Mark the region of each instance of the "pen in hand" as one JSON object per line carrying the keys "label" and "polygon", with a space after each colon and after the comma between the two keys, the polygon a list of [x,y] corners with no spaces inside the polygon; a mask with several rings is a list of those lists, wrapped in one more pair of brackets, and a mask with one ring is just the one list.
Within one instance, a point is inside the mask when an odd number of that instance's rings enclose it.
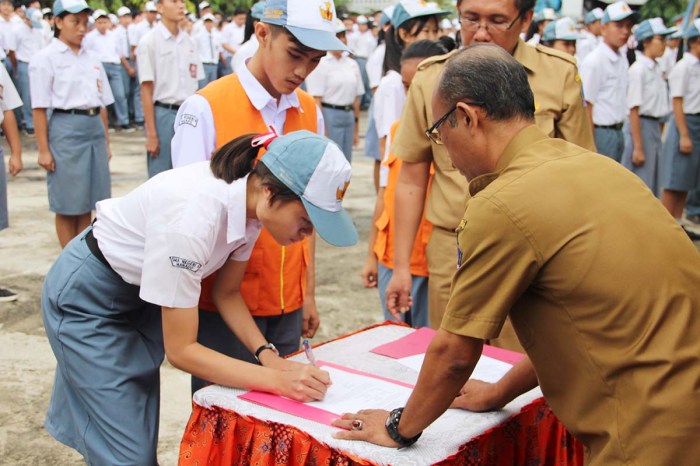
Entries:
{"label": "pen in hand", "polygon": [[317,365],[315,357],[310,343],[308,339],[304,339],[302,343],[303,349],[304,347],[305,354],[309,362],[312,366],[317,367]]}

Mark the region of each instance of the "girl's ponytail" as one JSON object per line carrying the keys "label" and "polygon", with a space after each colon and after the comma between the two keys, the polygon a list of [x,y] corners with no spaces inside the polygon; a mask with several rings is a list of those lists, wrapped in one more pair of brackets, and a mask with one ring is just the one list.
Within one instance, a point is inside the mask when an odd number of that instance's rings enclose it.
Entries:
{"label": "girl's ponytail", "polygon": [[243,178],[251,173],[255,167],[260,147],[252,145],[252,140],[260,135],[256,134],[246,134],[235,138],[218,149],[211,159],[210,164],[211,171],[216,178],[221,179],[229,184],[238,179]]}

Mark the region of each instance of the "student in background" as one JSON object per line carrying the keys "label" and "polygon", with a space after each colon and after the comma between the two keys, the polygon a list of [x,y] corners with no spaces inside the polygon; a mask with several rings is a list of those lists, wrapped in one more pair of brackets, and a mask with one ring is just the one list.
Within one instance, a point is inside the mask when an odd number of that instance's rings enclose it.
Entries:
{"label": "student in background", "polygon": [[231,22],[222,28],[222,46],[224,50],[224,60],[220,68],[219,77],[225,76],[232,73],[231,61],[244,41],[245,29],[247,14],[246,10],[238,7],[234,12]]}
{"label": "student in background", "polygon": [[[121,65],[122,81],[128,114],[128,120],[136,125],[144,119],[141,114],[137,120],[136,115],[133,96],[133,82],[135,81],[136,73],[135,63],[131,58],[131,45],[128,31],[133,19],[129,7],[121,6],[117,12],[118,24],[113,30],[115,35],[119,53]],[[139,105],[139,109],[143,108]]]}
{"label": "student in background", "polygon": [[[675,219],[681,221],[688,192],[700,189],[700,18],[693,21],[683,35],[687,42],[688,50],[672,70],[669,76],[670,93],[672,100],[674,118],[671,121],[663,147],[664,167],[661,186],[663,190],[661,201]],[[697,234],[686,229],[687,233],[694,239],[700,239]]]}
{"label": "student in background", "polygon": [[678,49],[682,39],[681,40],[682,32],[676,27],[668,28],[673,32],[666,36],[666,47],[663,56],[657,60],[659,62],[662,71],[664,75],[664,79],[668,79],[668,76],[671,70],[677,61],[679,51]]}
{"label": "student in background", "polygon": [[557,20],[556,12],[551,8],[545,8],[540,11],[535,13],[533,20],[525,36],[526,43],[533,46],[539,44],[545,28],[552,22]]}
{"label": "student in background", "polygon": [[235,54],[232,60],[232,67],[235,73],[242,64],[243,64],[255,54],[259,46],[259,43],[254,31],[255,25],[263,16],[264,10],[264,1],[259,1],[253,5],[249,13],[249,19],[248,21],[252,29],[250,32],[250,37],[247,30],[246,34],[245,41]]}
{"label": "student in background", "polygon": [[[344,51],[332,51],[321,59],[318,66],[306,79],[307,92],[315,98],[322,111],[327,135],[332,140],[341,148],[348,162],[352,161],[352,148],[359,143],[359,127],[360,101],[365,92],[361,70],[356,61]],[[343,43],[347,44],[345,25],[338,19],[335,23],[336,37]]]}
{"label": "student in background", "polygon": [[372,52],[377,46],[377,39],[369,28],[369,21],[366,16],[361,15],[357,17],[356,22],[358,28],[357,32],[347,36],[348,45],[353,54],[353,56],[360,68],[364,87],[366,91],[362,98],[361,105],[363,110],[368,109],[372,98],[371,89],[367,72],[367,61]]}
{"label": "student in background", "polygon": [[204,78],[204,71],[194,42],[191,37],[179,29],[178,25],[184,16],[184,0],[160,0],[156,5],[162,21],[139,41],[137,55],[142,102],[145,115],[147,164],[149,178],[159,173],[172,168],[171,151],[171,141],[174,134],[174,124],[178,109],[184,100],[196,92],[200,80]]}
{"label": "student in background", "polygon": [[550,23],[546,26],[541,40],[541,44],[572,56],[576,56],[576,48],[577,40],[581,37],[576,31],[574,22],[570,18],[566,17]]}
{"label": "student in background", "polygon": [[204,70],[204,78],[199,81],[199,88],[202,88],[217,78],[218,65],[221,59],[221,40],[216,28],[216,22],[215,18],[212,14],[208,14],[202,17],[203,28],[196,34],[194,38]]}
{"label": "student in background", "polygon": [[[10,149],[9,166],[9,174],[16,177],[23,168],[21,142],[16,120],[13,110],[21,106],[22,102],[16,89],[6,69],[0,65],[0,123]],[[2,145],[0,145],[0,231],[9,227],[7,186],[7,176]],[[16,293],[5,288],[0,285],[0,302],[8,302],[15,301],[18,297]]]}
{"label": "student in background", "polygon": [[135,124],[139,129],[143,129],[144,125],[144,118],[138,67],[138,62],[136,56],[136,50],[142,38],[157,25],[157,9],[153,1],[149,1],[145,3],[144,11],[139,15],[143,18],[138,22],[134,22],[128,29],[130,48],[130,59],[133,64],[135,71],[135,75],[131,82],[130,94],[134,111],[134,116]]}
{"label": "student in background", "polygon": [[596,48],[602,39],[601,34],[601,21],[605,12],[600,8],[595,8],[587,13],[584,19],[585,28],[580,33],[580,37],[576,45],[577,54],[576,52],[577,63],[581,64],[590,52]]}
{"label": "student in background", "polygon": [[656,61],[664,55],[665,39],[672,31],[664,26],[662,18],[651,18],[640,23],[634,34],[638,44],[637,60],[630,67],[628,74],[628,85],[627,100],[629,111],[629,122],[627,131],[631,133],[630,144],[625,149],[622,161],[623,165],[639,176],[656,196],[660,194],[659,177],[660,177],[662,124],[664,119],[670,112],[668,92],[661,65]]}
{"label": "student in background", "polygon": [[[62,248],[91,223],[91,213],[98,201],[111,197],[109,163],[111,157],[106,107],[114,102],[106,73],[101,62],[82,47],[83,38],[87,30],[90,8],[84,0],[71,0],[69,6],[64,7],[62,0],[57,0],[53,6],[57,39],[34,56],[29,65],[33,113],[37,131],[36,137],[39,154],[38,164],[46,170],[50,210],[56,213],[56,230]],[[46,117],[49,108],[52,112],[50,120]]]}

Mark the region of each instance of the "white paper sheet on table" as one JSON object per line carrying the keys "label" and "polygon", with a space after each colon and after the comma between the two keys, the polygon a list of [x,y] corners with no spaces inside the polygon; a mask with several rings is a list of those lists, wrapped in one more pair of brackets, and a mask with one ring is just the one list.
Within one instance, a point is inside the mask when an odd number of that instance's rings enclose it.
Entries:
{"label": "white paper sheet on table", "polygon": [[333,367],[323,366],[323,370],[328,371],[333,383],[329,388],[324,399],[320,401],[308,402],[307,405],[334,413],[340,414],[349,412],[353,413],[363,409],[379,409],[390,410],[405,405],[412,391],[410,388],[379,379],[347,372]]}
{"label": "white paper sheet on table", "polygon": [[[470,378],[477,379],[487,382],[493,383],[499,380],[513,366],[505,362],[482,355],[479,360]],[[419,372],[426,354],[420,354],[414,356],[398,359],[396,360],[401,364]]]}

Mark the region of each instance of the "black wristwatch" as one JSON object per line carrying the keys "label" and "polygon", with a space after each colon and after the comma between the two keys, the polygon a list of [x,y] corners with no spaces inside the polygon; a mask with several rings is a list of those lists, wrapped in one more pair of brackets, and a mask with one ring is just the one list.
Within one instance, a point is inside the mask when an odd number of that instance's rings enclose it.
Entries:
{"label": "black wristwatch", "polygon": [[275,346],[271,343],[267,343],[267,344],[261,346],[256,350],[254,355],[256,360],[260,363],[259,355],[265,350],[271,350],[276,354],[279,356],[279,352]]}
{"label": "black wristwatch", "polygon": [[422,432],[411,438],[407,438],[401,435],[398,430],[398,426],[404,409],[403,407],[397,408],[391,411],[387,419],[385,424],[388,435],[397,443],[399,444],[399,448],[409,447],[415,443],[419,439],[422,434]]}

